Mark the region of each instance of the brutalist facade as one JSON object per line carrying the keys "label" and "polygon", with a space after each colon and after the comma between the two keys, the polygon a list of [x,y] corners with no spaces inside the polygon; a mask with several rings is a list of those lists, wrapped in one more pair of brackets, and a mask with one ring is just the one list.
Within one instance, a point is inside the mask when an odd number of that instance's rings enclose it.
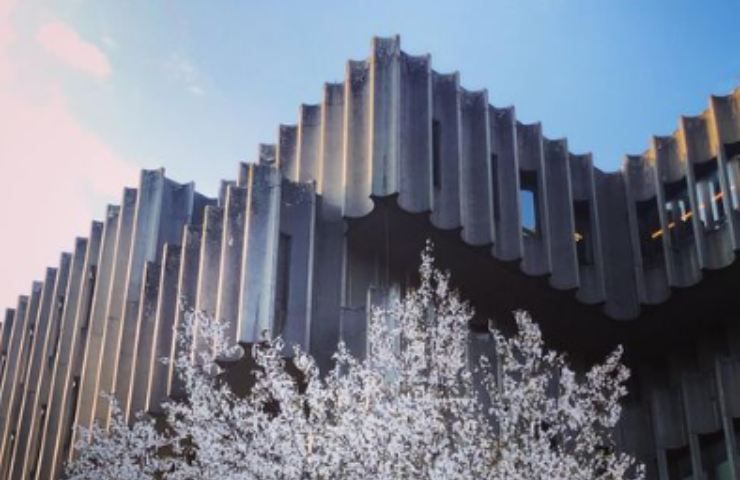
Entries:
{"label": "brutalist facade", "polygon": [[678,129],[670,136],[654,137],[645,153],[627,157],[621,171],[606,173],[594,168],[590,154],[570,154],[566,140],[544,138],[541,125],[518,123],[514,109],[490,106],[486,92],[462,89],[458,75],[434,72],[429,56],[411,56],[401,51],[398,38],[374,38],[370,59],[348,62],[345,82],[325,85],[320,105],[301,105],[298,126],[280,126],[276,145],[260,145],[258,162],[240,165],[236,180],[223,182],[217,199],[166,178],[162,170],[142,172],[139,188],[125,188],[120,205],[109,206],[105,220],[92,222],[89,237],[77,239],[73,249],[6,312],[0,336],[0,478],[55,478],[71,452],[74,426],[108,421],[111,406],[98,392],[115,392],[128,416],[142,409],[156,413],[162,400],[179,389],[170,369],[158,359],[174,354],[176,330],[187,308],[201,309],[231,321],[233,339],[248,345],[267,329],[313,352],[325,368],[340,337],[360,356],[364,351],[366,314],[368,307],[413,284],[419,252],[427,238],[434,239],[439,265],[452,270],[454,280],[479,312],[471,327],[471,351],[488,346],[483,326],[489,317],[507,329],[513,308],[530,309],[554,347],[567,350],[575,364],[587,365],[621,342],[634,373],[618,438],[622,447],[637,454],[648,466],[650,479],[740,479],[737,438],[740,428],[740,284],[740,152],[740,91],[710,99],[709,108],[700,115],[680,118]]}

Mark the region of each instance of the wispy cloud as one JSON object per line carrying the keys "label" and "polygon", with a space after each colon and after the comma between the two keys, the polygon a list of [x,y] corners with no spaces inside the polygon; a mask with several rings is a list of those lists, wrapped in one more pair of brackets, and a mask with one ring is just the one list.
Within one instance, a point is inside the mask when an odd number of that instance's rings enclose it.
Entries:
{"label": "wispy cloud", "polygon": [[186,56],[177,52],[173,52],[167,57],[163,63],[163,68],[167,76],[173,81],[183,86],[185,90],[194,95],[200,96],[205,94],[205,90],[202,85],[202,76],[200,72],[190,59]]}
{"label": "wispy cloud", "polygon": [[104,53],[95,45],[82,39],[74,29],[58,20],[43,25],[37,30],[36,39],[40,46],[53,55],[63,63],[70,67],[81,71],[99,79],[106,79],[111,73],[111,67],[108,59]]}

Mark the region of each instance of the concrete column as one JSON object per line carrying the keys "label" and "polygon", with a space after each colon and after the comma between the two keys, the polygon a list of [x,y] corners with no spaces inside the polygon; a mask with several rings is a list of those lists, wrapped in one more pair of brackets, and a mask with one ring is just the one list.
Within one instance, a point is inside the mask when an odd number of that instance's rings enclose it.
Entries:
{"label": "concrete column", "polygon": [[[79,426],[86,428],[91,428],[95,402],[99,394],[97,387],[97,378],[100,365],[106,321],[106,309],[108,301],[113,273],[118,226],[120,213],[120,206],[108,206],[101,242],[101,248],[96,271],[96,281],[92,301],[88,331],[81,368],[80,393],[75,417]],[[75,434],[75,444],[78,439]]]}
{"label": "concrete column", "polygon": [[[726,221],[729,226],[733,249],[740,250],[740,213],[732,207],[728,171],[728,163],[731,159],[727,157],[726,146],[740,141],[740,89],[736,88],[730,95],[722,96],[711,96],[709,108],[707,113],[710,144],[710,148],[719,165],[720,183],[724,194],[722,200],[727,217]],[[718,245],[717,250],[721,250]]]}
{"label": "concrete column", "polygon": [[281,172],[285,178],[291,181],[298,181],[298,164],[297,160],[298,140],[298,127],[294,125],[280,125],[278,136],[278,146],[276,154],[277,162]]}
{"label": "concrete column", "polygon": [[398,138],[399,144],[398,171],[399,205],[405,210],[416,213],[431,211],[433,202],[432,161],[432,88],[431,59],[429,55],[413,56],[401,52],[400,60],[399,129]]}
{"label": "concrete column", "polygon": [[150,373],[146,404],[147,411],[156,413],[161,412],[161,404],[168,396],[181,397],[183,393],[181,390],[174,390],[171,375],[171,367],[161,362],[162,357],[176,358],[174,352],[176,333],[173,329],[175,327],[179,301],[177,297],[181,266],[182,248],[168,244],[164,245],[163,264],[160,272],[159,285],[159,300],[157,306],[155,330],[156,334],[156,343],[150,359]]}
{"label": "concrete column", "polygon": [[372,187],[372,161],[369,153],[371,146],[369,133],[371,128],[370,120],[371,108],[371,95],[369,77],[369,64],[365,61],[350,61],[347,65],[345,85],[344,161],[345,217],[360,217],[369,213],[373,207],[373,203],[371,199]]}
{"label": "concrete column", "polygon": [[9,365],[8,376],[4,385],[2,402],[0,406],[0,453],[0,476],[5,477],[10,463],[10,454],[17,439],[17,434],[15,427],[19,414],[22,387],[28,363],[28,359],[35,329],[35,323],[38,311],[43,284],[39,282],[33,282],[31,294],[28,300],[23,323],[19,325],[20,329],[15,349],[16,354],[13,365]]}
{"label": "concrete column", "polygon": [[[316,196],[312,185],[300,185],[283,180],[281,191],[280,228],[281,237],[278,241],[278,266],[282,265],[281,261],[287,263],[287,272],[276,271],[277,275],[287,274],[287,308],[285,314],[285,323],[277,326],[273,334],[282,336],[286,344],[286,354],[291,354],[291,345],[298,345],[306,352],[310,348],[310,332],[312,316],[312,305],[316,215]],[[279,255],[287,255],[288,259],[281,259]],[[281,247],[280,241],[286,246]]]}
{"label": "concrete column", "polygon": [[500,109],[489,107],[489,120],[492,155],[492,169],[494,201],[495,241],[493,252],[495,256],[501,260],[508,261],[521,259],[523,254],[523,242],[521,232],[521,215],[519,194],[520,190],[519,157],[516,135],[516,115],[513,107]]}
{"label": "concrete column", "polygon": [[1,379],[3,378],[6,364],[8,359],[8,348],[16,313],[15,309],[8,308],[6,311],[0,334],[0,383],[2,383]]}
{"label": "concrete column", "polygon": [[460,106],[461,144],[462,154],[459,165],[460,173],[460,205],[463,241],[474,246],[492,246],[494,238],[493,207],[493,186],[491,174],[491,152],[489,135],[488,102],[486,91],[470,92],[462,89]]}
{"label": "concrete column", "polygon": [[130,419],[134,419],[137,413],[143,411],[146,407],[147,391],[149,387],[150,365],[150,360],[153,356],[154,344],[156,340],[156,314],[158,306],[159,292],[160,264],[153,262],[147,261],[144,268],[139,316],[137,323],[139,328],[135,340],[135,368],[133,377],[132,390],[129,404],[124,406]]}
{"label": "concrete column", "polygon": [[319,105],[307,105],[305,104],[300,106],[300,116],[298,128],[298,149],[297,153],[298,179],[301,182],[318,182],[321,175],[321,160],[319,154],[320,137],[321,127],[321,109]]}
{"label": "concrete column", "polygon": [[541,125],[539,123],[526,125],[516,122],[517,147],[519,154],[519,160],[520,176],[525,173],[533,179],[530,186],[534,190],[534,205],[536,220],[535,232],[525,234],[520,232],[523,237],[524,254],[521,264],[521,269],[526,274],[536,276],[549,274],[552,270],[549,244],[550,229],[547,202],[549,198],[548,187],[545,177],[544,159],[545,155]]}
{"label": "concrete column", "polygon": [[261,340],[263,331],[271,331],[273,324],[277,255],[279,236],[280,194],[281,181],[279,172],[274,166],[260,165],[251,165],[246,214],[246,230],[242,257],[241,280],[241,291],[239,295],[238,326],[238,342],[243,343],[253,343]]}
{"label": "concrete column", "polygon": [[95,382],[91,389],[93,401],[92,405],[93,419],[107,427],[109,410],[108,401],[99,395],[104,394],[113,394],[114,382],[114,364],[117,360],[117,347],[120,329],[120,313],[123,307],[129,261],[130,257],[136,207],[137,190],[130,189],[125,191],[119,214],[110,280],[104,317],[103,337],[100,343],[100,354],[98,364],[93,368],[96,376]]}
{"label": "concrete column", "polygon": [[242,258],[245,229],[247,202],[247,189],[243,187],[229,187],[227,191],[221,252],[220,272],[218,286],[218,300],[216,308],[216,314],[218,318],[229,323],[228,339],[237,341],[237,327]]}
{"label": "concrete column", "polygon": [[49,313],[48,330],[44,343],[41,361],[35,373],[37,380],[36,393],[29,430],[31,438],[27,440],[28,454],[26,458],[27,467],[31,476],[30,472],[35,470],[38,460],[38,451],[44,428],[46,412],[48,408],[50,391],[50,384],[57,355],[61,324],[68,286],[71,262],[72,258],[70,254],[64,253],[61,257],[52,296],[52,305]]}
{"label": "concrete column", "polygon": [[53,295],[57,278],[57,268],[47,268],[42,290],[38,312],[35,321],[35,326],[33,338],[30,343],[30,349],[28,359],[29,363],[24,376],[20,384],[18,393],[20,402],[17,419],[9,426],[15,433],[16,439],[12,450],[7,450],[3,460],[8,460],[0,470],[8,478],[22,478],[23,463],[28,443],[29,432],[34,414],[38,386],[37,382],[42,360],[44,360],[44,349],[49,332],[50,322],[50,315],[54,302]]}
{"label": "concrete column", "polygon": [[37,479],[55,478],[59,476],[63,462],[67,459],[71,449],[73,415],[76,408],[76,399],[79,388],[79,378],[71,378],[72,357],[80,305],[80,299],[85,281],[84,269],[89,243],[88,239],[77,239],[71,264],[65,304],[60,326],[60,334],[56,360],[51,377],[49,400],[42,437],[42,446],[39,454],[40,462],[37,472]]}
{"label": "concrete column", "polygon": [[371,95],[370,108],[370,139],[372,174],[372,195],[382,197],[398,192],[399,146],[399,134],[400,60],[400,38],[396,36],[389,38],[373,37],[370,61],[370,91]]}
{"label": "concrete column", "polygon": [[[630,228],[635,252],[634,263],[636,275],[636,284],[641,303],[648,304],[658,304],[666,300],[670,294],[665,259],[646,265],[644,261],[644,254],[641,250],[641,244],[637,203],[656,202],[655,207],[658,211],[656,192],[656,184],[654,162],[643,156],[627,156],[622,171],[625,178],[628,211],[630,220]],[[668,232],[662,231],[661,237]],[[658,238],[654,241],[662,242]],[[661,248],[665,249],[664,244]]]}
{"label": "concrete column", "polygon": [[434,226],[444,230],[454,229],[461,227],[460,210],[460,182],[461,140],[460,135],[461,131],[459,73],[443,74],[432,71],[432,82],[433,109],[432,118],[432,163],[433,207],[431,221]]}
{"label": "concrete column", "polygon": [[584,202],[588,207],[588,232],[578,232],[578,223],[574,221],[574,226],[576,233],[581,235],[581,239],[576,241],[576,249],[580,242],[587,242],[586,249],[591,249],[591,264],[578,260],[578,272],[580,283],[576,296],[579,301],[588,304],[595,304],[604,302],[605,298],[604,273],[604,252],[602,246],[602,233],[600,225],[600,216],[605,213],[596,197],[594,170],[591,154],[575,155],[569,153],[568,160],[570,167],[573,202]]}
{"label": "concrete column", "polygon": [[564,290],[578,288],[580,284],[576,247],[570,167],[567,140],[553,140],[545,139],[544,144],[545,160],[543,173],[547,186],[546,203],[543,212],[547,218],[547,222],[549,226],[548,246],[550,251],[551,275],[549,279],[550,285],[558,289]]}

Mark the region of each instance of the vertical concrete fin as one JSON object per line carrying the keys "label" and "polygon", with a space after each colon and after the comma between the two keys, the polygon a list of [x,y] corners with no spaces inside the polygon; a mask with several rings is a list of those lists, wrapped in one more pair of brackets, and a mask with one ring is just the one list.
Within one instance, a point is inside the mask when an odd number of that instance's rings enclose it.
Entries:
{"label": "vertical concrete fin", "polygon": [[149,364],[149,373],[147,385],[146,408],[149,412],[162,412],[161,404],[168,394],[176,395],[170,388],[172,384],[170,376],[170,372],[174,365],[162,363],[162,359],[166,357],[170,361],[174,359],[174,346],[177,338],[178,316],[179,291],[182,264],[181,259],[185,248],[191,249],[198,246],[191,243],[195,236],[186,233],[185,247],[179,247],[168,244],[164,245],[163,265],[156,280],[159,293],[159,300],[156,305],[154,330],[156,334],[154,346],[147,359]]}
{"label": "vertical concrete fin", "polygon": [[237,339],[241,343],[251,343],[261,341],[263,331],[269,331],[273,325],[276,265],[279,236],[280,196],[281,181],[279,170],[271,166],[261,165],[254,165],[250,174],[246,215],[246,232],[244,236],[244,248],[242,256],[241,283],[238,314],[232,321],[238,321]]}
{"label": "vertical concrete fin", "polygon": [[478,246],[491,245],[494,239],[493,206],[493,189],[491,169],[490,127],[488,113],[487,91],[472,92],[461,89],[460,97],[461,155],[459,167],[460,177],[460,206],[463,240],[470,245]]}
{"label": "vertical concrete fin", "polygon": [[551,261],[549,243],[550,228],[547,204],[548,198],[548,183],[545,178],[544,156],[544,146],[541,126],[539,123],[526,125],[516,122],[517,148],[519,153],[520,183],[520,189],[527,192],[528,203],[521,206],[522,217],[523,256],[521,264],[521,269],[525,274],[538,276],[545,275],[551,273]]}
{"label": "vertical concrete fin", "polygon": [[372,171],[372,195],[382,197],[398,192],[399,149],[400,75],[400,36],[387,38],[374,37],[372,41],[370,63],[370,148]]}
{"label": "vertical concrete fin", "polygon": [[344,205],[344,216],[351,218],[362,217],[370,212],[373,207],[372,196],[372,171],[370,125],[371,104],[372,100],[369,77],[369,65],[367,61],[348,61],[345,85],[344,146],[343,160],[344,166],[344,177],[343,186],[345,198]]}
{"label": "vertical concrete fin", "polygon": [[106,312],[115,262],[115,255],[118,227],[121,210],[119,206],[108,206],[102,234],[102,240],[96,274],[96,280],[92,303],[84,356],[82,363],[80,382],[80,391],[76,414],[77,424],[86,428],[91,428],[94,412],[94,404],[99,393],[97,389],[97,380],[102,354],[105,328],[107,321]]}
{"label": "vertical concrete fin", "polygon": [[321,173],[316,189],[322,193],[322,199],[321,206],[323,215],[328,218],[340,219],[344,208],[344,164],[343,160],[344,144],[344,114],[345,110],[344,97],[345,86],[341,84],[325,84],[321,109],[321,137],[320,141]]}
{"label": "vertical concrete fin", "polygon": [[129,189],[124,192],[124,197],[119,215],[116,236],[116,247],[113,255],[112,276],[109,287],[105,316],[99,363],[96,369],[97,378],[93,391],[93,402],[94,418],[106,427],[108,423],[108,401],[100,395],[114,393],[114,372],[118,357],[118,342],[120,337],[121,313],[125,305],[125,292],[128,281],[127,275],[132,251],[132,241],[134,229],[138,191]]}
{"label": "vertical concrete fin", "polygon": [[637,274],[637,286],[641,302],[645,304],[656,304],[664,301],[669,297],[670,292],[666,267],[665,249],[662,238],[664,234],[656,192],[657,179],[654,162],[649,152],[644,156],[628,156],[623,170],[627,189],[627,202],[633,239],[632,243],[635,247],[635,267]]}
{"label": "vertical concrete fin", "polygon": [[[724,210],[725,221],[729,226],[729,235],[732,242],[733,250],[740,250],[740,205],[740,142],[740,89],[735,89],[732,94],[725,96],[710,96],[710,106],[706,116],[708,117],[710,145],[712,156],[718,163],[719,180],[722,191],[722,197],[716,200]],[[716,250],[726,251],[725,245],[717,245]],[[712,249],[714,245],[707,248]]]}
{"label": "vertical concrete fin", "polygon": [[494,255],[500,260],[509,261],[521,259],[523,254],[523,245],[521,231],[519,156],[516,135],[516,115],[513,107],[498,109],[489,106],[490,139],[492,150],[491,163],[493,190],[495,233]]}
{"label": "vertical concrete fin", "polygon": [[60,325],[60,333],[55,363],[51,377],[49,400],[43,436],[42,450],[40,454],[41,463],[36,478],[58,478],[63,461],[67,458],[71,449],[72,429],[72,415],[75,409],[76,397],[72,402],[68,401],[68,395],[77,396],[79,378],[69,383],[73,346],[81,294],[85,280],[84,269],[89,243],[88,239],[77,239],[70,269],[65,303]]}
{"label": "vertical concrete fin", "polygon": [[51,401],[51,394],[50,389],[58,352],[59,342],[61,335],[61,326],[68,287],[72,256],[65,252],[61,257],[53,294],[49,322],[49,330],[45,340],[44,350],[39,369],[36,373],[38,380],[34,421],[29,429],[32,436],[26,445],[30,446],[27,461],[30,470],[28,475],[24,475],[23,478],[33,478],[29,473],[35,471],[38,461],[39,449],[44,439],[44,431],[46,424],[46,414]]}
{"label": "vertical concrete fin", "polygon": [[3,467],[8,478],[26,478],[22,475],[24,461],[34,414],[38,390],[38,372],[44,359],[44,351],[49,332],[50,321],[50,314],[54,300],[53,295],[57,278],[57,268],[47,268],[42,289],[38,311],[36,316],[34,332],[29,344],[28,366],[20,384],[18,416],[10,427],[15,433],[15,440],[12,451],[8,449],[8,463],[7,468]]}
{"label": "vertical concrete fin", "polygon": [[237,186],[244,187],[248,181],[249,163],[245,162],[240,162],[238,168],[236,184]]}
{"label": "vertical concrete fin", "polygon": [[221,180],[219,190],[217,205],[223,208],[226,204],[226,195],[229,185],[233,185],[236,186],[236,182],[229,180]]}
{"label": "vertical concrete fin", "polygon": [[550,251],[551,267],[551,274],[549,281],[552,286],[559,289],[574,289],[580,286],[578,263],[575,238],[574,211],[573,206],[569,154],[566,140],[554,140],[544,139],[545,164],[544,175],[547,186],[547,200],[543,212],[549,226],[548,246]]}
{"label": "vertical concrete fin", "polygon": [[279,125],[278,140],[276,155],[278,165],[283,175],[288,179],[292,181],[298,181],[298,165],[297,161],[298,143],[298,127],[294,125]]}
{"label": "vertical concrete fin", "polygon": [[0,384],[2,384],[2,378],[3,378],[8,359],[8,348],[12,331],[13,324],[16,317],[16,310],[11,308],[7,308],[5,313],[4,320],[2,324],[2,332],[0,332]]}
{"label": "vertical concrete fin", "polygon": [[29,361],[30,353],[36,329],[36,322],[41,301],[41,296],[43,289],[43,282],[34,281],[32,285],[32,290],[25,315],[25,319],[18,348],[18,357],[16,361],[14,375],[10,378],[11,382],[9,386],[7,408],[3,411],[4,417],[0,418],[0,432],[3,436],[0,446],[0,478],[7,478],[11,455],[14,445],[18,440],[17,423],[20,412],[23,388]]}
{"label": "vertical concrete fin", "polygon": [[221,252],[223,239],[224,211],[221,207],[213,206],[207,206],[205,212],[202,233],[199,273],[196,300],[196,310],[201,311],[211,316],[215,316],[217,303]]}
{"label": "vertical concrete fin", "polygon": [[227,191],[220,261],[218,289],[218,297],[216,309],[216,315],[218,319],[229,323],[228,339],[235,342],[237,338],[237,324],[239,301],[242,259],[246,221],[247,201],[247,187],[230,186]]}
{"label": "vertical concrete fin", "polygon": [[[178,281],[176,297],[177,299],[174,323],[168,326],[160,325],[157,334],[158,341],[157,345],[156,358],[170,358],[170,365],[164,365],[167,369],[167,378],[168,394],[183,392],[183,388],[175,371],[174,362],[178,354],[178,340],[188,314],[194,310],[197,302],[201,245],[201,240],[203,235],[202,226],[188,225],[184,231],[179,264]],[[198,342],[197,338],[192,340]]]}
{"label": "vertical concrete fin", "polygon": [[600,215],[610,215],[601,208],[596,194],[595,175],[591,154],[575,155],[570,153],[568,161],[570,167],[573,202],[574,230],[580,284],[576,295],[579,301],[588,304],[602,303],[605,299],[604,270],[604,251],[602,245],[602,230],[600,226]]}
{"label": "vertical concrete fin", "polygon": [[[178,186],[165,178],[162,170],[142,171],[131,243],[131,251],[126,279],[123,288],[123,298],[117,327],[113,330],[115,350],[113,365],[112,384],[116,398],[120,403],[126,419],[132,380],[135,341],[138,324],[138,316],[142,281],[145,262],[157,260],[164,238],[174,236],[172,230],[178,230],[177,226],[184,220],[182,215],[178,215],[181,205],[175,205],[173,197]],[[110,412],[109,405],[105,414],[107,423]]]}
{"label": "vertical concrete fin", "polygon": [[696,198],[696,185],[693,165],[686,161],[686,156],[682,151],[682,132],[680,129],[675,136],[659,137],[654,138],[654,153],[656,164],[658,185],[656,187],[663,221],[662,226],[665,233],[666,257],[669,264],[668,273],[670,285],[676,287],[688,287],[700,281],[702,277],[695,223],[697,220],[694,216],[696,203],[690,199]]}
{"label": "vertical concrete fin", "polygon": [[317,182],[320,177],[321,169],[321,160],[319,156],[320,137],[321,129],[321,106],[303,104],[300,108],[300,115],[298,127],[298,180],[301,182]]}
{"label": "vertical concrete fin", "polygon": [[429,55],[413,56],[402,53],[400,59],[400,73],[398,153],[398,171],[399,205],[404,209],[414,213],[431,211],[433,199],[432,164],[432,88],[431,59]]}
{"label": "vertical concrete fin", "polygon": [[11,440],[9,438],[10,432],[6,429],[11,413],[11,405],[12,391],[16,381],[18,373],[21,348],[27,328],[28,314],[28,310],[30,306],[30,300],[29,296],[23,295],[18,298],[16,310],[16,316],[14,320],[8,343],[8,349],[7,362],[4,369],[2,383],[0,386],[0,452],[4,451],[6,443]]}
{"label": "vertical concrete fin", "polygon": [[461,227],[460,206],[460,165],[462,153],[461,148],[461,132],[459,75],[455,73],[451,74],[441,74],[432,71],[432,82],[433,111],[432,120],[432,163],[433,209],[431,221],[437,228],[448,230]]}
{"label": "vertical concrete fin", "polygon": [[124,406],[127,412],[128,418],[133,419],[137,412],[143,411],[146,407],[147,391],[150,384],[149,380],[151,364],[150,360],[154,354],[156,338],[156,316],[159,298],[158,293],[160,273],[160,265],[155,262],[147,261],[144,268],[141,297],[138,315],[138,329],[136,337],[135,359],[132,388],[129,404]]}
{"label": "vertical concrete fin", "polygon": [[258,165],[277,166],[276,155],[276,144],[259,144],[258,151]]}
{"label": "vertical concrete fin", "polygon": [[281,192],[281,198],[279,236],[277,248],[276,286],[273,333],[285,339],[287,349],[297,345],[307,352],[310,346],[310,333],[312,314],[312,296],[315,242],[316,216],[316,195],[312,184],[298,184],[283,180]]}

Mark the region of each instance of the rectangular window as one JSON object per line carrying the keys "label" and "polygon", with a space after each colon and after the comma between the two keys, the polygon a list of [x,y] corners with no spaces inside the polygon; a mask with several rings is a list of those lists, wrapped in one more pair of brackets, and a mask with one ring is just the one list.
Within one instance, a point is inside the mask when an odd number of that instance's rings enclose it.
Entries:
{"label": "rectangular window", "polygon": [[580,265],[591,265],[594,263],[593,242],[593,237],[591,225],[590,204],[588,200],[577,200],[573,202],[575,230],[574,234],[578,260]]}
{"label": "rectangular window", "polygon": [[705,230],[716,230],[721,226],[725,218],[723,199],[723,193],[721,188],[716,158],[707,162],[694,165],[695,182],[697,198],[697,208],[700,220],[704,226]]}
{"label": "rectangular window", "polygon": [[276,290],[275,301],[274,335],[281,335],[284,329],[287,321],[289,299],[290,266],[291,256],[291,248],[292,240],[290,236],[286,234],[280,233],[279,238],[277,265]]}
{"label": "rectangular window", "polygon": [[643,269],[649,269],[659,266],[663,260],[663,250],[662,237],[663,233],[660,222],[656,199],[654,197],[648,200],[640,201],[636,202],[636,209],[639,239],[639,245],[643,261]]}
{"label": "rectangular window", "polygon": [[432,166],[433,186],[436,188],[441,188],[441,166],[442,168],[441,159],[441,125],[439,120],[432,120],[432,150],[433,162]]}
{"label": "rectangular window", "polygon": [[497,154],[493,153],[491,155],[491,165],[492,187],[493,195],[492,195],[494,214],[494,221],[498,223],[500,216],[499,186],[498,161]]}
{"label": "rectangular window", "polygon": [[691,220],[693,214],[690,208],[690,202],[686,179],[682,179],[675,182],[664,184],[665,198],[666,221],[668,230],[671,236],[671,245],[674,250],[679,250],[688,245],[693,244],[693,226]]}
{"label": "rectangular window", "polygon": [[539,197],[537,185],[537,176],[536,172],[526,171],[520,171],[520,197],[521,219],[522,229],[525,235],[534,235],[538,234],[540,230],[539,207]]}

